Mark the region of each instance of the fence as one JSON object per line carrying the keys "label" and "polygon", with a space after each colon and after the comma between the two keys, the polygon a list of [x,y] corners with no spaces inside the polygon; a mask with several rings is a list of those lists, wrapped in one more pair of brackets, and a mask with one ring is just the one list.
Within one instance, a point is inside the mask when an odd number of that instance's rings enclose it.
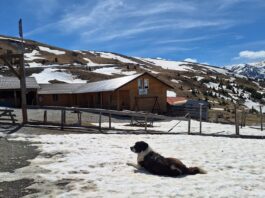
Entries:
{"label": "fence", "polygon": [[[184,121],[188,122],[187,132],[190,133],[191,123],[191,119],[188,115],[181,117],[174,117],[174,118],[162,115],[141,112],[129,111],[120,111],[103,109],[93,108],[87,108],[65,107],[41,106],[29,106],[28,108],[31,110],[38,110],[42,111],[43,115],[41,119],[28,122],[31,124],[41,124],[48,125],[46,124],[58,125],[63,130],[64,128],[73,126],[78,127],[84,127],[95,128],[100,131],[104,129],[108,130],[115,129],[112,127],[112,123],[113,117],[126,120],[123,122],[128,122],[129,125],[133,125],[136,122],[138,126],[143,127],[145,132],[163,132],[161,131],[154,131],[149,128],[152,124],[153,121],[158,120],[178,120],[179,122]],[[87,125],[83,125],[83,118],[87,118],[89,115],[84,117],[83,114],[85,113],[89,113],[98,114],[97,119],[93,118],[98,124],[97,126]],[[74,121],[72,120],[72,124],[67,123],[67,113],[76,113],[76,117]],[[53,117],[57,118],[57,122],[53,119],[51,123],[48,120],[49,115],[54,114],[55,110],[57,114]],[[107,117],[108,127],[102,127],[102,119],[104,115],[105,121]],[[59,116],[61,118],[58,120]],[[172,129],[170,131],[166,131],[169,133]]]}

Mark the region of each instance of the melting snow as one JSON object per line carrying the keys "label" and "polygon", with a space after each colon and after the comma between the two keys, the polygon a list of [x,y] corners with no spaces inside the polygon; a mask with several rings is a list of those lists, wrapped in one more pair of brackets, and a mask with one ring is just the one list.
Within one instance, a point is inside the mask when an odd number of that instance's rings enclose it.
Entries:
{"label": "melting snow", "polygon": [[157,66],[161,66],[162,68],[167,69],[181,71],[186,71],[193,70],[192,67],[188,66],[185,65],[184,62],[178,61],[171,61],[159,59],[145,58],[141,58],[139,59],[145,62],[153,64]]}
{"label": "melting snow", "polygon": [[93,72],[98,73],[104,74],[107,75],[119,74],[122,75],[133,75],[137,73],[134,71],[121,71],[123,70],[115,67],[104,67],[102,68],[98,68],[100,69],[93,70]]}
{"label": "melting snow", "polygon": [[36,74],[32,74],[31,76],[36,78],[36,81],[41,84],[49,83],[50,80],[57,80],[62,81],[68,83],[86,83],[86,80],[83,80],[75,78],[76,77],[71,74],[64,71],[66,70],[60,70],[52,68],[46,68],[40,73]]}
{"label": "melting snow", "polygon": [[[21,134],[17,133],[12,136],[14,140],[25,140],[35,142],[41,151],[41,154],[36,158],[32,160],[30,166],[18,169],[13,173],[4,172],[0,174],[0,182],[5,181],[11,181],[23,178],[30,178],[34,179],[38,182],[30,187],[40,190],[32,197],[74,197],[78,198],[87,197],[258,197],[263,198],[265,193],[264,185],[265,175],[264,140],[242,139],[180,135],[110,135],[88,134],[36,135]],[[126,165],[127,161],[136,163],[136,155],[130,151],[130,147],[136,142],[141,140],[148,142],[153,149],[165,156],[170,156],[175,157],[181,160],[188,166],[200,166],[208,172],[207,174],[175,178],[155,176],[145,172],[137,171],[132,167]],[[209,133],[218,132],[229,133],[234,131],[234,126],[230,125],[203,123],[203,130]],[[173,121],[169,122],[155,122],[156,125],[165,130],[175,125],[179,121]],[[182,122],[175,130],[181,131],[187,128],[187,123]],[[244,132],[260,134],[260,131],[245,127]],[[199,123],[192,121],[192,131],[198,131]],[[65,183],[65,186],[57,185],[61,183]]]}
{"label": "melting snow", "polygon": [[45,59],[41,57],[40,58],[40,54],[39,51],[35,50],[34,49],[31,53],[27,53],[23,54],[25,55],[25,60],[30,61],[37,59]]}
{"label": "melting snow", "polygon": [[181,82],[183,81],[179,80],[172,79],[171,81],[175,83],[179,83],[177,84],[183,83]]}
{"label": "melting snow", "polygon": [[87,58],[83,58],[86,62],[87,60],[87,66],[91,67],[104,66],[108,66],[111,64],[103,64],[95,63],[89,59]]}
{"label": "melting snow", "polygon": [[176,97],[176,92],[167,90],[167,97]]}
{"label": "melting snow", "polygon": [[109,59],[114,59],[124,63],[127,63],[138,64],[138,63],[131,60],[127,58],[125,58],[121,56],[111,53],[101,52],[97,52],[99,53],[101,57]]}
{"label": "melting snow", "polygon": [[[250,109],[252,109],[252,107],[258,111],[259,113],[260,109],[260,103],[251,101],[252,100],[246,100],[244,104],[246,106]],[[265,107],[263,104],[262,111],[263,112],[265,112]]]}
{"label": "melting snow", "polygon": [[208,83],[204,83],[207,87],[208,88],[213,88],[211,89],[215,88],[217,91],[219,88],[219,83],[216,83],[210,82]]}
{"label": "melting snow", "polygon": [[57,55],[61,55],[65,54],[65,51],[62,51],[48,48],[48,47],[39,46],[39,48],[42,52],[43,51]]}
{"label": "melting snow", "polygon": [[201,76],[195,76],[197,80],[198,81],[200,81],[205,78]]}

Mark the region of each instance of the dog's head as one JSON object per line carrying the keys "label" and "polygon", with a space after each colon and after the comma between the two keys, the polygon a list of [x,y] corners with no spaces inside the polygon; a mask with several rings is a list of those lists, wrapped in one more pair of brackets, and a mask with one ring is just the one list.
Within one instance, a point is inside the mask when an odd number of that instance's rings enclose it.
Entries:
{"label": "dog's head", "polygon": [[136,142],[134,146],[130,147],[131,151],[136,153],[140,153],[148,149],[149,146],[146,142],[142,141],[138,141],[140,142]]}

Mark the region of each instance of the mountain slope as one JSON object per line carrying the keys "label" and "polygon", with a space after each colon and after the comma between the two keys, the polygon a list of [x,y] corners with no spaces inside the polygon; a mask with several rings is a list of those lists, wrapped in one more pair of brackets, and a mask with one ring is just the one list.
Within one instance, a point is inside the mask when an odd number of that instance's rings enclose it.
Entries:
{"label": "mountain slope", "polygon": [[253,63],[244,64],[232,65],[231,67],[231,71],[236,74],[248,77],[249,78],[259,80],[265,80],[265,61],[261,61],[263,62]]}
{"label": "mountain slope", "polygon": [[[130,75],[146,71],[150,72],[173,86],[178,96],[183,96],[189,98],[208,100],[212,107],[220,107],[228,109],[232,109],[234,103],[247,106],[249,108],[255,107],[260,103],[264,102],[265,87],[263,82],[258,82],[245,78],[239,77],[235,74],[240,70],[235,68],[231,71],[227,69],[204,64],[182,61],[173,61],[161,59],[135,57],[131,57],[115,53],[107,52],[85,51],[73,51],[60,48],[30,40],[25,40],[25,63],[27,76],[34,76],[39,83],[56,83],[60,82],[69,83],[77,83],[89,81],[90,82],[105,79],[113,78],[121,76]],[[14,53],[18,53],[20,48],[21,43],[19,39],[12,37],[0,36],[0,54],[11,50]],[[7,76],[13,74],[0,62],[0,75]],[[262,65],[254,68],[261,68],[260,72],[264,74]],[[237,73],[242,75],[244,73]]]}

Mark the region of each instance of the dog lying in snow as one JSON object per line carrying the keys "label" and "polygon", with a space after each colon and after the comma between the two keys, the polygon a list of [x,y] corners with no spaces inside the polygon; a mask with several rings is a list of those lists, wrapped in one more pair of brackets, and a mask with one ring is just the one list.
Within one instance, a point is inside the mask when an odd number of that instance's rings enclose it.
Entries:
{"label": "dog lying in snow", "polygon": [[143,168],[147,171],[153,174],[158,175],[175,177],[178,176],[185,175],[206,174],[206,172],[200,168],[198,167],[186,167],[180,160],[173,158],[166,158],[159,154],[153,151],[147,143],[143,141],[139,141],[141,142],[136,142],[134,146],[130,147],[131,151],[132,151],[138,154],[137,160],[137,164],[129,163],[126,164],[134,167],[138,169]]}

